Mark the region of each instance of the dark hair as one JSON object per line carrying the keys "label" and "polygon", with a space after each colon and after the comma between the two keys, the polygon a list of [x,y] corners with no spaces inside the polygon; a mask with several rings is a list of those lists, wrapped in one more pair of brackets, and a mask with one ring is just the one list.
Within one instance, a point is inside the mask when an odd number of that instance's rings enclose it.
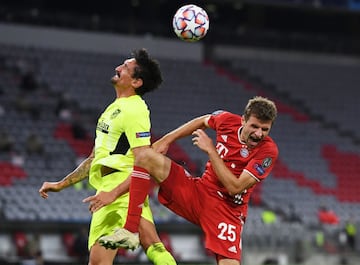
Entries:
{"label": "dark hair", "polygon": [[134,68],[133,78],[138,78],[142,79],[143,83],[140,87],[136,89],[136,93],[141,96],[148,92],[152,91],[158,88],[163,81],[159,63],[155,60],[150,57],[148,53],[145,49],[140,49],[132,52],[133,56],[135,59],[138,66]]}
{"label": "dark hair", "polygon": [[255,96],[255,97],[249,100],[245,108],[244,113],[244,117],[246,121],[250,118],[251,115],[253,115],[258,119],[262,121],[272,121],[272,124],[275,120],[277,115],[277,110],[276,106],[274,102],[266,98],[259,96]]}

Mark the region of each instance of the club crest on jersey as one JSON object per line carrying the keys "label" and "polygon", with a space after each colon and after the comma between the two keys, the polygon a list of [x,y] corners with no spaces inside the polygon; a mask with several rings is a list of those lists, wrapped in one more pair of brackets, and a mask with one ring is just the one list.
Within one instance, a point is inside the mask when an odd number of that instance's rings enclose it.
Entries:
{"label": "club crest on jersey", "polygon": [[249,156],[249,152],[247,148],[241,148],[240,153],[240,155],[244,158],[248,157]]}
{"label": "club crest on jersey", "polygon": [[119,113],[120,115],[121,110],[119,109],[117,109],[112,113],[110,118],[112,119],[116,118]]}
{"label": "club crest on jersey", "polygon": [[137,132],[136,134],[136,138],[139,138],[150,137],[150,132]]}
{"label": "club crest on jersey", "polygon": [[264,168],[268,168],[272,163],[272,159],[270,158],[265,158],[262,163],[262,167]]}

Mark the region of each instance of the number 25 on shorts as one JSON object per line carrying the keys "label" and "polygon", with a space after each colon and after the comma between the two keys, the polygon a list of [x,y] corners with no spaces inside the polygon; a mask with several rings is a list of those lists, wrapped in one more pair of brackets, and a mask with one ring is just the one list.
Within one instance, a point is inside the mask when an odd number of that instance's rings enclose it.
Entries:
{"label": "number 25 on shorts", "polygon": [[223,222],[222,222],[218,224],[218,228],[220,231],[218,235],[218,238],[222,240],[227,241],[234,242],[236,239],[236,226],[235,226],[231,224],[227,224]]}

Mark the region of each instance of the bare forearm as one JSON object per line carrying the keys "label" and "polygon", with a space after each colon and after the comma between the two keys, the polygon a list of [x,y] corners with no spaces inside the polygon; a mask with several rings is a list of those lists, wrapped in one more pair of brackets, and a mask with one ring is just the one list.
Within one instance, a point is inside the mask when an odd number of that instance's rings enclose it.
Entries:
{"label": "bare forearm", "polygon": [[111,191],[116,198],[120,197],[122,195],[128,192],[129,190],[131,179],[130,175],[125,181],[120,184],[114,189]]}
{"label": "bare forearm", "polygon": [[242,172],[240,176],[234,175],[227,167],[223,161],[218,154],[215,148],[212,151],[208,152],[209,158],[211,162],[213,170],[214,170],[219,180],[227,190],[229,194],[233,196],[241,193],[252,186],[257,182],[250,174],[245,171]]}
{"label": "bare forearm", "polygon": [[219,180],[228,191],[230,195],[233,195],[238,193],[242,191],[242,188],[237,181],[237,179],[235,175],[228,169],[223,161],[218,154],[215,148],[210,152],[208,153],[209,159],[211,163],[212,167],[216,174]]}
{"label": "bare forearm", "polygon": [[63,189],[75,184],[76,183],[80,181],[81,181],[89,176],[89,172],[91,165],[92,159],[93,161],[93,156],[90,156],[82,162],[75,170],[70,173],[59,182],[59,184],[61,187],[61,189]]}
{"label": "bare forearm", "polygon": [[197,146],[208,155],[212,167],[218,179],[231,195],[233,195],[241,192],[245,189],[237,177],[231,171],[226,165],[218,153],[216,148],[213,143],[212,139],[206,134],[204,130],[199,129],[193,132],[193,144]]}
{"label": "bare forearm", "polygon": [[169,142],[173,142],[177,140],[178,139],[191,135],[194,131],[198,129],[202,129],[206,128],[206,124],[205,122],[209,115],[205,115],[196,118],[186,123],[174,130],[166,134],[163,138],[167,140]]}

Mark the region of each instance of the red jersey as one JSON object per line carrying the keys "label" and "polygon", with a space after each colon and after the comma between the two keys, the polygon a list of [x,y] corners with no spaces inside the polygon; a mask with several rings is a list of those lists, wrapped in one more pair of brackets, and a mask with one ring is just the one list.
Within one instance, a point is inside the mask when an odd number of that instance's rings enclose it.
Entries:
{"label": "red jersey", "polygon": [[[201,178],[193,177],[181,166],[172,161],[170,171],[168,177],[161,183],[158,195],[160,202],[175,213],[193,223],[200,226],[205,236],[205,247],[216,254],[217,258],[225,257],[231,259],[241,260],[241,234],[247,211],[249,199],[254,186],[240,194],[231,197],[221,183],[213,170],[210,163],[207,163],[205,171]],[[216,131],[216,147],[220,156],[231,171],[238,178],[245,169],[254,179],[259,182],[268,176],[278,156],[278,150],[276,145],[272,139],[267,136],[253,149],[248,149],[245,143],[240,142],[240,134],[242,127],[241,116],[222,111],[217,111],[211,116],[208,123],[210,127]]]}
{"label": "red jersey", "polygon": [[[242,127],[242,116],[224,111],[217,111],[212,114],[208,123],[210,127],[216,131],[216,146],[218,153],[228,168],[235,176],[239,177],[243,170],[247,171],[256,181],[260,182],[268,176],[273,167],[278,156],[278,149],[276,144],[271,137],[267,136],[253,149],[248,149],[245,143],[240,140],[240,134]],[[208,162],[204,173],[202,177],[202,182],[212,191],[216,191],[217,194],[242,207],[242,212],[246,217],[248,203],[252,192],[255,187],[255,185],[241,193],[234,196],[230,196],[225,188],[218,179],[209,162]]]}

